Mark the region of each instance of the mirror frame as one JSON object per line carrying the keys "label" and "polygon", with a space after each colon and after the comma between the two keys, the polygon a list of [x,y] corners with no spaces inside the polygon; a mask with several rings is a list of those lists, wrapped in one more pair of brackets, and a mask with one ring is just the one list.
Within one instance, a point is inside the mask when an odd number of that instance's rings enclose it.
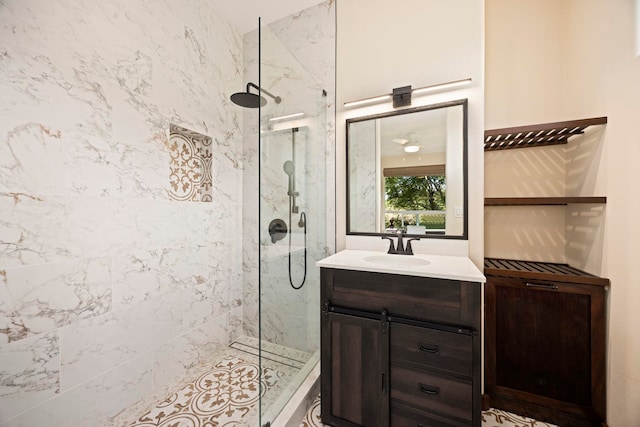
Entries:
{"label": "mirror frame", "polygon": [[349,132],[350,124],[365,121],[400,115],[420,112],[457,106],[462,106],[463,112],[463,196],[464,203],[463,212],[463,231],[462,235],[449,236],[442,234],[405,234],[405,236],[426,238],[468,240],[468,129],[468,98],[428,105],[397,110],[366,116],[351,118],[346,120],[346,235],[367,236],[395,236],[395,233],[368,232],[351,232],[350,221],[350,176],[349,153]]}

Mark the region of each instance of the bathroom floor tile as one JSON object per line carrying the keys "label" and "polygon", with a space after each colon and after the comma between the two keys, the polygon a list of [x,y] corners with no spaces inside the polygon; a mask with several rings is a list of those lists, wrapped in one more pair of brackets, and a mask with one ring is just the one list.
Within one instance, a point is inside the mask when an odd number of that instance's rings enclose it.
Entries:
{"label": "bathroom floor tile", "polygon": [[208,363],[202,364],[197,373],[192,372],[172,385],[159,388],[144,400],[126,409],[100,427],[175,427],[201,427],[218,425],[249,426],[257,425],[259,395],[262,391],[262,407],[267,408],[278,398],[282,391],[299,371],[299,369],[274,360],[263,359],[263,371],[259,379],[259,358],[249,349],[245,351],[230,347],[213,354]]}
{"label": "bathroom floor tile", "polygon": [[[496,409],[491,408],[487,411],[483,411],[482,416],[482,427],[557,427],[555,425],[532,419]],[[321,427],[326,426],[321,422],[320,413],[320,395],[314,401],[304,417],[300,427]]]}
{"label": "bathroom floor tile", "polygon": [[482,426],[485,427],[557,427],[556,425],[537,420],[497,409],[491,407],[490,409],[482,412]]}
{"label": "bathroom floor tile", "polygon": [[258,401],[261,390],[263,394],[276,384],[281,374],[276,370],[265,368],[260,376],[260,367],[256,364],[234,356],[227,356],[212,367],[210,371],[206,372],[174,394],[139,417],[136,421],[129,423],[126,427],[171,426],[190,426],[197,427],[209,425],[233,425],[241,422],[243,417],[249,413]]}
{"label": "bathroom floor tile", "polygon": [[300,427],[312,427],[325,426],[321,421],[320,410],[320,395],[314,401],[309,409],[306,414],[302,422]]}

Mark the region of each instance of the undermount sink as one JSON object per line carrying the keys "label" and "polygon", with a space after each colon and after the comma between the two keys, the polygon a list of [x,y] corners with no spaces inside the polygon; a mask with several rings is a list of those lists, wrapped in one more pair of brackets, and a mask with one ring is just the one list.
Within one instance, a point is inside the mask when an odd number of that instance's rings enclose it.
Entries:
{"label": "undermount sink", "polygon": [[423,258],[419,258],[414,256],[408,255],[385,254],[381,255],[377,255],[367,256],[363,258],[364,261],[378,264],[382,264],[397,267],[415,267],[426,266],[430,264],[430,261]]}

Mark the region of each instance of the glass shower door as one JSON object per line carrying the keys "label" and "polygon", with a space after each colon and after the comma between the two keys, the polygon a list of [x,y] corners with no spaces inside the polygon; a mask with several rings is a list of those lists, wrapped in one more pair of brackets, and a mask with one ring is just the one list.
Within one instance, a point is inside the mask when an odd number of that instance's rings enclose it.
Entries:
{"label": "glass shower door", "polygon": [[260,407],[261,425],[274,420],[319,360],[320,324],[319,271],[314,262],[327,256],[327,194],[326,189],[327,151],[327,93],[305,70],[299,61],[271,28],[264,26],[260,30],[260,86],[267,103],[260,108],[259,149],[259,327],[260,361],[263,374]]}

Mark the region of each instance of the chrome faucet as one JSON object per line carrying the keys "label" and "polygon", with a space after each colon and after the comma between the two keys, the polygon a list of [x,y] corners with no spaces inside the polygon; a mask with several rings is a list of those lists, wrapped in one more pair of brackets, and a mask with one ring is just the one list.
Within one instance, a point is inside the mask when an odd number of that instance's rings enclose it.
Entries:
{"label": "chrome faucet", "polygon": [[397,243],[394,248],[394,240],[390,237],[382,236],[382,239],[386,239],[390,241],[389,249],[387,253],[390,254],[409,255],[413,255],[413,251],[412,249],[411,242],[415,240],[420,240],[420,238],[412,238],[407,241],[406,250],[403,242],[404,232],[402,229],[398,229],[397,233]]}

